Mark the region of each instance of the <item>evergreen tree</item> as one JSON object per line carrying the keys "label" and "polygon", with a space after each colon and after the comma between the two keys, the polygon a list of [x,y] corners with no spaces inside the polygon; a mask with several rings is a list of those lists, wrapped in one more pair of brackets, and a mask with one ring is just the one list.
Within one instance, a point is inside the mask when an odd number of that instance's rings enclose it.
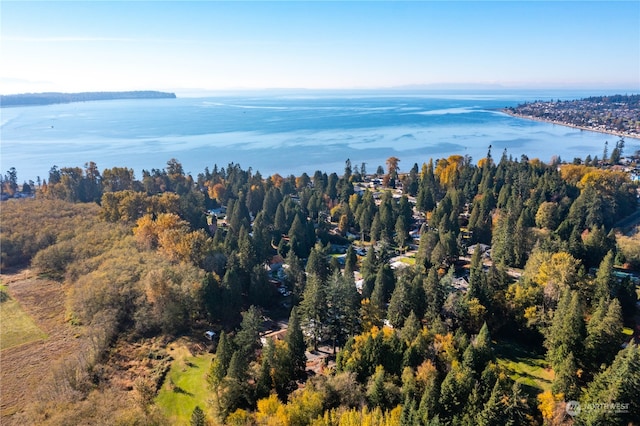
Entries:
{"label": "evergreen tree", "polygon": [[359,327],[359,323],[358,312],[360,304],[360,300],[353,279],[342,275],[337,271],[329,280],[326,295],[327,310],[326,311],[326,318],[327,330],[332,338],[335,352],[336,345],[345,343],[348,338],[356,333]]}
{"label": "evergreen tree", "polygon": [[398,216],[395,226],[395,241],[399,249],[402,249],[409,238],[409,234],[407,230],[407,227],[404,216]]}
{"label": "evergreen tree", "polygon": [[322,173],[321,171],[317,170],[314,174],[313,179],[312,177],[313,186],[314,188],[322,193],[325,193],[326,187],[326,186],[328,179],[327,175]]}
{"label": "evergreen tree", "polygon": [[616,297],[619,301],[625,322],[631,321],[636,312],[636,305],[638,298],[636,291],[636,286],[629,277],[625,277],[617,286],[617,293]]}
{"label": "evergreen tree", "polygon": [[483,271],[482,252],[479,246],[476,246],[476,249],[473,254],[471,259],[469,281],[469,288],[465,296],[467,300],[476,299],[484,306],[489,306],[489,300],[487,274]]}
{"label": "evergreen tree", "polygon": [[357,256],[352,244],[349,246],[346,253],[345,259],[344,274],[347,275],[352,276],[357,267]]}
{"label": "evergreen tree", "polygon": [[277,206],[274,218],[274,233],[276,234],[277,240],[275,241],[279,241],[281,236],[290,228],[287,223],[285,211],[283,202],[280,202]]}
{"label": "evergreen tree", "polygon": [[248,275],[255,265],[257,265],[257,258],[256,251],[254,248],[252,239],[249,234],[249,233],[243,225],[240,229],[238,239],[238,255],[239,265],[247,275]]}
{"label": "evergreen tree", "polygon": [[285,282],[288,288],[291,289],[294,297],[294,301],[299,301],[302,296],[305,286],[306,277],[305,272],[299,259],[293,251],[289,251],[285,260],[285,264],[287,265]]}
{"label": "evergreen tree", "polygon": [[401,279],[396,285],[391,295],[391,296],[388,308],[388,313],[387,317],[394,328],[401,328],[410,312],[412,312],[410,302],[411,304],[410,292],[408,285],[404,279]]}
{"label": "evergreen tree", "polygon": [[376,212],[374,215],[373,220],[371,224],[370,231],[370,239],[372,243],[374,243],[381,240],[381,234],[383,233],[382,229],[382,225],[379,212]]}
{"label": "evergreen tree", "polygon": [[214,235],[213,241],[213,245],[216,246],[220,246],[224,245],[226,238],[225,231],[221,228],[217,228]]}
{"label": "evergreen tree", "polygon": [[247,379],[248,375],[248,371],[249,361],[245,356],[240,350],[236,350],[233,354],[229,363],[229,367],[227,371],[227,376],[225,377],[235,380],[239,382],[243,382]]}
{"label": "evergreen tree", "polygon": [[327,259],[327,254],[325,248],[318,243],[313,248],[311,252],[307,261],[306,270],[307,274],[316,276],[320,281],[321,283],[325,283],[327,280],[330,272],[329,267],[329,263]]}
{"label": "evergreen tree", "polygon": [[232,205],[228,211],[228,219],[229,227],[234,231],[238,233],[243,226],[247,229],[250,229],[250,225],[251,221],[249,212],[246,206],[246,201],[244,197],[242,197],[232,204]]}
{"label": "evergreen tree", "polygon": [[480,352],[482,358],[485,363],[494,359],[491,336],[488,327],[486,323],[484,323],[479,332],[475,340],[474,344]]}
{"label": "evergreen tree", "polygon": [[306,235],[305,224],[303,224],[300,214],[296,214],[293,220],[293,222],[288,232],[291,248],[299,258],[307,258],[309,251],[309,245],[307,241]]}
{"label": "evergreen tree", "polygon": [[532,245],[530,242],[531,236],[531,230],[526,224],[525,213],[527,212],[524,209],[518,218],[513,233],[514,240],[513,251],[513,265],[517,268],[523,268],[527,261]]}
{"label": "evergreen tree", "polygon": [[232,254],[228,259],[227,269],[223,278],[222,284],[223,290],[223,295],[222,299],[220,317],[233,322],[238,321],[239,317],[239,310],[242,305],[243,282],[247,279],[243,277],[236,255]]}
{"label": "evergreen tree", "polygon": [[393,199],[391,191],[385,191],[382,196],[379,208],[380,234],[380,241],[391,242],[392,240],[396,218],[393,207]]}
{"label": "evergreen tree", "polygon": [[291,359],[295,378],[302,378],[306,369],[306,347],[302,330],[300,318],[298,314],[298,307],[293,306],[289,319],[287,333],[285,339],[291,355]]}
{"label": "evergreen tree", "polygon": [[255,358],[255,352],[260,346],[259,336],[262,323],[262,317],[260,311],[257,307],[252,305],[248,310],[242,313],[242,322],[239,330],[234,339],[236,347],[238,348],[239,356],[248,361]]}
{"label": "evergreen tree", "polygon": [[468,398],[463,410],[463,414],[454,417],[454,422],[466,426],[477,426],[478,422],[477,418],[479,413],[482,411],[484,401],[480,401],[480,395],[479,386],[476,384],[473,388],[471,394]]}
{"label": "evergreen tree", "polygon": [[190,418],[190,425],[193,426],[205,426],[206,424],[206,417],[204,413],[200,407],[196,406],[194,409]]}
{"label": "evergreen tree", "polygon": [[424,228],[421,232],[419,246],[416,255],[416,264],[419,268],[421,272],[426,272],[432,265],[431,260],[434,249],[439,242],[439,237],[438,233],[431,230],[427,231]]}
{"label": "evergreen tree", "polygon": [[231,358],[234,352],[231,341],[224,331],[221,331],[215,356],[212,361],[208,377],[208,382],[213,386],[217,386],[227,374]]}
{"label": "evergreen tree", "polygon": [[425,212],[433,211],[435,207],[435,203],[434,196],[432,190],[429,186],[424,185],[420,185],[416,201],[416,206],[420,211]]}
{"label": "evergreen tree", "polygon": [[506,419],[504,423],[505,426],[516,426],[526,424],[530,424],[534,421],[531,415],[531,410],[528,404],[527,397],[523,392],[520,383],[517,381],[512,384],[511,394],[508,400],[505,412]]}
{"label": "evergreen tree", "polygon": [[[491,255],[494,262],[503,263],[508,266],[523,267],[525,263],[529,247],[528,246],[528,229],[524,224],[524,217],[521,213],[519,217],[515,217],[515,213],[510,210],[505,212],[503,211],[498,222],[496,229],[493,234]],[[519,236],[514,239],[514,235]]]}
{"label": "evergreen tree", "polygon": [[582,344],[585,333],[582,307],[578,292],[566,288],[563,292],[555,311],[551,325],[546,333],[545,345],[548,349],[547,354],[547,358],[555,371],[570,353],[577,354],[581,354],[582,348]]}
{"label": "evergreen tree", "polygon": [[613,272],[614,253],[610,250],[599,265],[594,284],[595,288],[594,296],[594,300],[598,300],[611,298],[614,292],[615,278]]}
{"label": "evergreen tree", "polygon": [[554,370],[555,374],[552,385],[552,392],[555,394],[563,393],[566,401],[575,400],[577,399],[580,393],[577,374],[578,370],[576,364],[575,357],[571,351],[559,364]]}
{"label": "evergreen tree", "polygon": [[388,401],[388,396],[385,387],[385,371],[383,365],[378,365],[375,370],[375,373],[371,377],[370,382],[368,388],[367,395],[369,402],[372,407],[377,407],[386,408]]}
{"label": "evergreen tree", "polygon": [[441,385],[439,403],[441,408],[440,412],[444,418],[451,419],[455,416],[461,413],[470,394],[471,394],[473,386],[472,372],[466,368],[458,367],[453,367],[446,376]]}
{"label": "evergreen tree", "polygon": [[609,251],[614,249],[615,245],[615,236],[606,234],[604,226],[592,228],[584,242],[584,254],[585,252],[584,263],[586,268],[594,267],[601,262]]}
{"label": "evergreen tree", "polygon": [[568,250],[571,255],[576,259],[580,259],[584,258],[584,245],[582,240],[580,228],[577,226],[573,226],[571,229],[571,233],[569,239]]}
{"label": "evergreen tree", "polygon": [[393,272],[388,263],[384,263],[378,270],[376,277],[373,291],[371,297],[371,301],[379,310],[386,311],[386,304],[389,299],[391,293],[394,289],[395,279]]}
{"label": "evergreen tree", "polygon": [[202,288],[204,306],[207,312],[207,315],[210,320],[217,320],[221,310],[221,306],[220,305],[223,291],[217,279],[217,276],[209,272],[204,278]]}
{"label": "evergreen tree", "polygon": [[593,371],[597,371],[601,364],[608,364],[613,361],[615,354],[615,348],[618,348],[623,339],[622,329],[623,327],[622,312],[618,299],[611,300],[607,297],[600,300],[587,326],[587,336],[585,340],[585,351],[586,359]]}
{"label": "evergreen tree", "polygon": [[418,335],[421,330],[421,324],[413,310],[412,310],[407,317],[401,330],[400,334],[403,340],[408,343],[412,342]]}
{"label": "evergreen tree", "polygon": [[375,283],[378,267],[378,260],[375,251],[372,246],[367,252],[362,262],[360,271],[363,280],[362,295],[365,299],[371,297]]}
{"label": "evergreen tree", "polygon": [[424,288],[426,312],[426,316],[432,319],[439,318],[444,302],[444,293],[438,277],[438,273],[437,268],[433,267],[428,271],[428,275],[424,281]]}
{"label": "evergreen tree", "polygon": [[398,216],[404,217],[404,222],[407,228],[413,223],[413,207],[406,195],[403,195],[400,199],[397,206]]}
{"label": "evergreen tree", "polygon": [[487,402],[485,403],[483,408],[478,417],[478,426],[503,426],[506,419],[505,407],[503,402],[504,396],[500,380],[496,380],[490,396]]}
{"label": "evergreen tree", "polygon": [[261,356],[261,363],[256,382],[255,390],[256,398],[259,399],[268,397],[275,386],[273,382],[272,373],[274,363],[275,351],[275,344],[273,339],[268,339],[266,345],[264,345]]}
{"label": "evergreen tree", "polygon": [[368,235],[372,228],[372,222],[377,211],[374,198],[370,190],[366,190],[362,198],[361,202],[355,210],[356,214],[357,221],[360,228],[361,234],[361,239],[364,241],[366,235]]}
{"label": "evergreen tree", "polygon": [[426,304],[425,289],[424,291],[423,280],[424,276],[421,274],[414,274],[415,270],[414,268],[410,274],[403,274],[403,279],[411,280],[408,284],[409,295],[408,293],[410,308],[415,314],[420,319],[424,318]]}
{"label": "evergreen tree", "polygon": [[401,426],[413,426],[419,424],[418,413],[415,400],[407,397],[404,401],[399,422]]}
{"label": "evergreen tree", "polygon": [[495,200],[491,192],[482,192],[482,198],[478,201],[474,202],[472,209],[468,227],[472,234],[472,242],[490,244],[491,240],[492,230],[491,232],[492,218],[491,213],[495,204]]}
{"label": "evergreen tree", "polygon": [[258,213],[252,226],[254,247],[256,254],[256,260],[259,262],[264,262],[271,257],[274,251],[271,245],[273,238],[271,229],[273,224],[269,220],[268,216],[263,210]]}
{"label": "evergreen tree", "polygon": [[[635,343],[631,342],[628,346],[617,354],[612,364],[604,371],[596,375],[594,379],[589,385],[580,400],[581,404],[614,404],[614,408],[601,410],[586,410],[574,419],[578,424],[585,425],[605,424],[610,425],[617,424],[621,425],[632,424],[640,418],[640,404],[638,400],[640,393],[640,350]],[[617,406],[620,409],[615,409],[615,404],[625,404]]]}
{"label": "evergreen tree", "polygon": [[273,290],[268,281],[267,271],[265,269],[262,265],[255,265],[251,271],[248,295],[248,301],[253,305],[260,306],[268,309],[273,302]]}
{"label": "evergreen tree", "polygon": [[300,306],[304,327],[309,333],[308,338],[311,342],[315,350],[317,350],[318,344],[322,337],[326,315],[326,295],[321,280],[315,275],[308,275],[307,281]]}

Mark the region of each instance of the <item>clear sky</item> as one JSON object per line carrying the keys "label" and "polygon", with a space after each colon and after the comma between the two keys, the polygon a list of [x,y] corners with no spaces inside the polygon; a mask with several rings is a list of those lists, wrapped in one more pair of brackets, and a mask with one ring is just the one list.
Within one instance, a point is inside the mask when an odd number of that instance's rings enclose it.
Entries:
{"label": "clear sky", "polygon": [[0,93],[52,91],[148,90],[171,90],[180,93],[202,90],[276,88],[353,89],[427,85],[473,87],[488,85],[539,88],[622,88],[640,91],[640,1],[508,1],[316,2],[235,2],[213,1],[179,2],[122,1],[110,2],[38,2],[1,0]]}

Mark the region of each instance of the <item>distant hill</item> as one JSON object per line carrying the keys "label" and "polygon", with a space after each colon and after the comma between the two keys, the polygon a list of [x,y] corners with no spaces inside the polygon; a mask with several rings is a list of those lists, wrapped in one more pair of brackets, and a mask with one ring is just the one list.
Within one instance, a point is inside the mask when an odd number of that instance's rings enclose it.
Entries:
{"label": "distant hill", "polygon": [[51,92],[43,93],[32,93],[9,95],[0,95],[0,107],[25,106],[33,106],[66,103],[105,100],[128,99],[153,99],[176,98],[175,93],[171,93],[154,91],[125,91],[123,92],[92,92],[70,93]]}

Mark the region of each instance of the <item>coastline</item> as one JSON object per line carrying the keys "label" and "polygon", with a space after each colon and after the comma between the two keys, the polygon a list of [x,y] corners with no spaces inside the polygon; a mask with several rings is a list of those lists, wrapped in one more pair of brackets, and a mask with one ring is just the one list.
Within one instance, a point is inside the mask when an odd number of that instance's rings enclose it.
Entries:
{"label": "coastline", "polygon": [[640,140],[640,134],[633,134],[626,132],[622,132],[589,127],[585,126],[581,126],[569,123],[532,116],[518,114],[510,111],[506,109],[502,109],[499,111],[513,117],[552,124],[559,125],[576,129],[600,133],[607,134],[624,138],[629,138],[633,139]]}
{"label": "coastline", "polygon": [[40,106],[96,101],[119,100],[161,99],[176,99],[175,93],[154,91],[145,90],[147,91],[130,91],[108,92],[90,92],[68,93],[59,92],[29,93],[6,95],[0,95],[0,108]]}

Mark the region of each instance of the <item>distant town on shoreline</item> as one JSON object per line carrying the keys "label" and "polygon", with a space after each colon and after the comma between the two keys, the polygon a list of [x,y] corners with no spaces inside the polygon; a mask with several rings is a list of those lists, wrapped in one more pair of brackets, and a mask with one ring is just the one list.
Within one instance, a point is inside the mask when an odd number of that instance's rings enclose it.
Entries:
{"label": "distant town on shoreline", "polygon": [[523,118],[540,120],[552,123],[593,131],[608,133],[624,137],[640,138],[640,95],[620,95],[591,97],[578,100],[558,101],[537,101],[525,103],[517,106],[503,109],[504,113]]}

